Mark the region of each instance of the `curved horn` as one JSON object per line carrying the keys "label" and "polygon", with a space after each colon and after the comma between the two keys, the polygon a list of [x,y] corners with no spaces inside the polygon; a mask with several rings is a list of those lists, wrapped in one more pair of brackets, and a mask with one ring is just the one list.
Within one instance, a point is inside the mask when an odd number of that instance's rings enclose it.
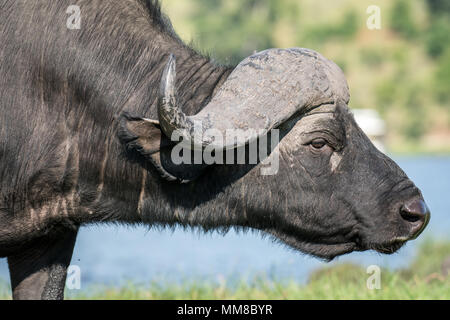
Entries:
{"label": "curved horn", "polygon": [[[253,55],[245,59],[236,67],[211,101],[197,114],[193,116],[186,116],[177,105],[175,58],[171,53],[161,81],[158,109],[159,120],[164,133],[170,138],[175,131],[183,138],[183,142],[196,149],[208,146],[218,149],[230,149],[246,144],[281,124],[299,111],[316,107],[322,104],[331,104],[338,100],[348,102],[349,98],[348,87],[343,74],[339,67],[316,52],[308,49],[294,48],[290,49],[269,49]],[[214,129],[222,134],[223,139],[216,141],[211,138],[205,137],[204,132],[208,129]],[[238,139],[227,139],[231,129]]]}
{"label": "curved horn", "polygon": [[176,60],[173,54],[170,54],[169,59],[165,67],[160,84],[159,93],[158,112],[159,122],[162,129],[166,136],[170,138],[172,136],[173,132],[177,130],[183,132],[192,132],[193,124],[188,119],[188,118],[182,111],[177,104],[176,75]]}

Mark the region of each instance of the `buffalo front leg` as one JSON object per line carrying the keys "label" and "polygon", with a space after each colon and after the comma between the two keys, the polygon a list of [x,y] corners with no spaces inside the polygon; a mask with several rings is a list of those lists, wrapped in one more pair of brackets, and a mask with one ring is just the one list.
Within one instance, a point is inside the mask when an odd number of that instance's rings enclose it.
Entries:
{"label": "buffalo front leg", "polygon": [[13,300],[36,300],[40,299],[51,300],[63,299],[67,271],[72,255],[78,230],[70,229],[66,229],[62,233],[60,229],[57,233],[45,236],[36,240],[18,253],[8,257],[8,262],[10,273]]}

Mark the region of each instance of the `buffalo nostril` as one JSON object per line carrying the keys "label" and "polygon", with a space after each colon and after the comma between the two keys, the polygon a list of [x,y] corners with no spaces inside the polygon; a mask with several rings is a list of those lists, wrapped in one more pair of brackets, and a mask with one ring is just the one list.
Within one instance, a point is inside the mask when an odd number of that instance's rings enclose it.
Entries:
{"label": "buffalo nostril", "polygon": [[423,230],[426,226],[430,218],[430,212],[425,202],[421,199],[413,199],[403,205],[400,210],[400,213],[403,219],[411,223],[411,235],[412,239],[416,238]]}

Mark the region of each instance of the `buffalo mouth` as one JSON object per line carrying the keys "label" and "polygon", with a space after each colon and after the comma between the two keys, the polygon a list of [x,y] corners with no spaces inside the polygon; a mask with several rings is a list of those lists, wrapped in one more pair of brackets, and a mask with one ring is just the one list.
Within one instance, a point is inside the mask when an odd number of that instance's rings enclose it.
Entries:
{"label": "buffalo mouth", "polygon": [[375,250],[380,253],[386,254],[390,254],[394,253],[400,249],[405,243],[405,241],[403,242],[396,242],[398,241],[391,243],[386,245],[378,246]]}
{"label": "buffalo mouth", "polygon": [[271,229],[269,230],[263,230],[272,236],[275,241],[280,242],[294,249],[299,251],[327,261],[332,261],[335,257],[359,250],[357,243],[352,241],[344,242],[331,242],[315,239],[306,239],[294,233],[282,233],[278,230]]}
{"label": "buffalo mouth", "polygon": [[407,241],[407,239],[399,238],[391,241],[379,244],[374,244],[368,245],[366,249],[364,250],[374,250],[377,252],[384,254],[392,254],[398,251]]}

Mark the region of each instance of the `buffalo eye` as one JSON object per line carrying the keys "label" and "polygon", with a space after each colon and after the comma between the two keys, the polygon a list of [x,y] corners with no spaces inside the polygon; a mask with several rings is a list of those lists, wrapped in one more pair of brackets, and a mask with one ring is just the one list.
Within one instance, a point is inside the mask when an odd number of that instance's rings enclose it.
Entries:
{"label": "buffalo eye", "polygon": [[310,144],[314,149],[320,149],[327,145],[327,141],[325,139],[321,138],[318,138],[311,141]]}

